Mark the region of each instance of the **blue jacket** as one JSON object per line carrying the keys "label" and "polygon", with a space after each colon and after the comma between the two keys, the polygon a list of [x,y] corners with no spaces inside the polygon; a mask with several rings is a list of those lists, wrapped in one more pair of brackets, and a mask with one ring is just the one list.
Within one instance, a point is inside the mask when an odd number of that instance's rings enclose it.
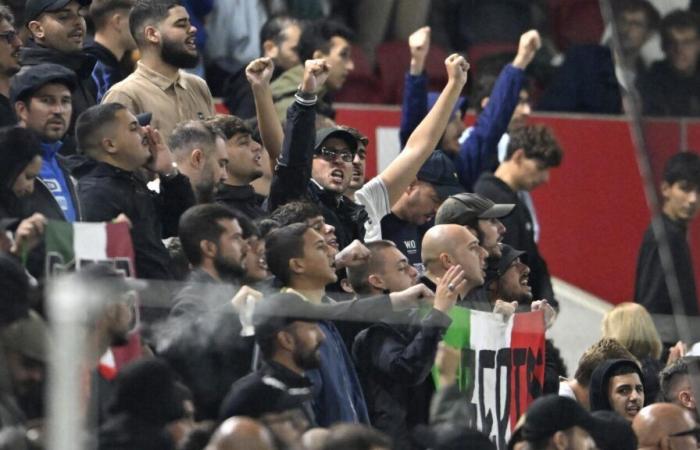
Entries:
{"label": "blue jacket", "polygon": [[[512,116],[519,99],[519,94],[523,87],[525,79],[524,71],[507,64],[501,72],[495,84],[486,107],[478,117],[473,129],[466,141],[461,144],[459,152],[453,159],[462,184],[467,191],[473,192],[473,187],[480,174],[486,171],[494,171],[498,165],[497,147],[502,135],[506,132]],[[400,134],[402,147],[410,135],[427,113],[427,79],[425,75],[414,76],[407,74],[405,78],[405,86],[402,110]]]}

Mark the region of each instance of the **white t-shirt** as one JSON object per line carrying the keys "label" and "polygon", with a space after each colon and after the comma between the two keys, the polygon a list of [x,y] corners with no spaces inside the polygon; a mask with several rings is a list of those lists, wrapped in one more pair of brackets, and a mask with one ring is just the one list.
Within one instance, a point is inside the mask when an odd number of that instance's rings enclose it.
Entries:
{"label": "white t-shirt", "polygon": [[365,224],[365,243],[382,239],[381,223],[381,219],[391,212],[391,207],[388,192],[386,186],[379,176],[375,176],[360,189],[355,194],[355,202],[364,206],[367,212],[369,217]]}

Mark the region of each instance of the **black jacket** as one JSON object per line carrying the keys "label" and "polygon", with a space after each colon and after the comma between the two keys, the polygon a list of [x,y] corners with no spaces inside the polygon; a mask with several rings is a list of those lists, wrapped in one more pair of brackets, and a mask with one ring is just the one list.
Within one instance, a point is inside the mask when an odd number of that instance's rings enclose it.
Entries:
{"label": "black jacket", "polygon": [[254,418],[259,418],[268,413],[278,413],[293,409],[300,409],[305,415],[311,427],[317,427],[312,407],[312,383],[307,377],[300,375],[273,361],[267,361],[261,369],[246,376],[235,382],[222,403],[219,417],[221,421],[234,416],[246,416]]}
{"label": "black jacket", "polygon": [[265,197],[256,193],[251,185],[241,186],[233,186],[225,184],[221,184],[216,194],[215,199],[217,202],[241,212],[253,221],[268,214],[262,206]]}
{"label": "black jacket", "polygon": [[[658,253],[658,244],[650,224],[646,231],[640,248],[637,263],[635,285],[635,300],[642,305],[652,314],[673,314],[669,292],[666,285],[664,273]],[[697,297],[691,253],[687,239],[687,225],[681,222],[675,222],[662,213],[663,220],[671,251],[686,314],[696,316],[698,315]]]}
{"label": "black jacket", "polygon": [[74,171],[78,178],[78,192],[84,220],[96,222],[110,221],[123,212],[132,222],[131,234],[134,246],[136,271],[139,278],[162,279],[172,279],[171,257],[160,239],[176,235],[179,217],[186,209],[195,204],[194,196],[188,178],[181,173],[170,180],[161,179],[161,193],[157,194],[148,189],[144,181],[131,172],[125,171],[103,162],[90,161]]}
{"label": "black jacket", "polygon": [[291,201],[305,199],[320,206],[326,223],[335,227],[335,232],[340,248],[344,248],[355,239],[364,239],[364,223],[369,219],[364,207],[353,202],[346,197],[325,191],[311,178],[311,171],[315,140],[315,106],[303,106],[295,101],[287,111],[287,119],[283,149],[272,180],[268,202],[268,211],[272,212],[278,207]]}
{"label": "black jacket", "polygon": [[429,376],[433,365],[438,345],[451,321],[449,317],[439,311],[433,309],[423,318],[420,309],[397,313],[365,330],[358,335],[353,346],[353,355],[364,390],[371,421],[373,426],[391,436],[394,440],[395,448],[410,449],[409,433],[416,425],[428,423],[430,400],[434,390],[432,380]]}
{"label": "black jacket", "polygon": [[35,42],[30,40],[27,47],[22,48],[20,54],[21,66],[32,66],[44,63],[54,63],[65,67],[75,72],[77,77],[78,85],[72,93],[72,112],[71,123],[64,139],[64,145],[60,151],[64,154],[71,154],[76,152],[76,146],[73,137],[76,119],[82,112],[91,106],[96,105],[97,88],[92,77],[92,72],[96,62],[95,57],[82,51],[68,53],[49,48],[39,46]]}
{"label": "black jacket", "polygon": [[534,230],[532,218],[526,206],[517,194],[504,182],[488,171],[480,176],[474,187],[474,192],[487,198],[496,203],[515,204],[513,212],[500,220],[506,228],[503,242],[527,253],[527,261],[531,271],[529,278],[533,293],[533,299],[546,299],[554,308],[558,307],[558,303],[555,299],[547,264],[539,252],[537,244],[534,239]]}
{"label": "black jacket", "polygon": [[0,127],[16,125],[18,121],[14,110],[14,106],[10,102],[9,98],[5,97],[4,95],[0,95]]}
{"label": "black jacket", "polygon": [[119,414],[111,417],[100,427],[97,445],[97,450],[175,450],[175,445],[165,425],[150,423],[144,421],[126,414]]}

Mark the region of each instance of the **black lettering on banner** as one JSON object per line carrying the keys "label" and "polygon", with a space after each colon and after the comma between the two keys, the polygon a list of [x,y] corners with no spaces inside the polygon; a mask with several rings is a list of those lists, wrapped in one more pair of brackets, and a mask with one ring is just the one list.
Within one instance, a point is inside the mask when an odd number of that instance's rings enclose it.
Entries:
{"label": "black lettering on banner", "polygon": [[484,389],[486,378],[484,374],[485,369],[493,369],[495,366],[495,358],[496,352],[492,350],[481,350],[478,357],[479,365],[479,371],[478,375],[479,385],[478,399],[481,422],[483,431],[490,434],[493,426],[493,416],[490,409],[486,410],[487,404]]}
{"label": "black lettering on banner", "polygon": [[[510,414],[510,410],[511,394],[510,390],[511,360],[511,348],[501,348],[497,354],[497,361],[495,374],[496,376],[496,387],[495,391],[496,399],[495,403],[496,407],[498,434],[498,448],[505,448],[505,439],[507,432]],[[505,390],[505,399],[501,399],[501,392]],[[502,376],[502,370],[505,370],[505,377]],[[504,381],[506,385],[504,390],[502,386]]]}

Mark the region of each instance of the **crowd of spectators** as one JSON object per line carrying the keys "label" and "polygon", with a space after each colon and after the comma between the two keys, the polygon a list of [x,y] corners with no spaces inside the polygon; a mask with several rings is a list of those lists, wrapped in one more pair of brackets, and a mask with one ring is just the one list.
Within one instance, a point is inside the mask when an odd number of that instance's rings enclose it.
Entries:
{"label": "crowd of spectators", "polygon": [[[657,115],[700,115],[700,33],[697,15],[689,9],[660,12],[646,0],[612,0],[615,25],[599,43],[571,43],[563,59],[546,27],[548,2],[419,0],[336,2],[328,0],[246,2],[231,0],[29,0],[0,10],[0,449],[48,448],[44,391],[51,382],[46,367],[55,355],[49,290],[58,278],[71,287],[60,294],[86,302],[75,322],[82,323],[84,354],[65,356],[75,362],[80,407],[51,413],[75,416],[85,429],[74,446],[101,449],[493,449],[505,442],[475,425],[476,413],[458,382],[458,367],[470,359],[444,342],[455,305],[508,319],[532,311],[543,331],[553,325],[563,304],[556,298],[546,260],[538,250],[539,224],[531,191],[541,188],[566,155],[550,128],[527,123],[532,109],[620,114],[623,100],[638,85],[646,113]],[[699,315],[687,229],[700,207],[700,155],[686,150],[668,158],[661,183],[662,212],[640,242],[634,302],[618,304],[601,322],[602,338],[583,353],[570,378],[554,341],[546,340],[543,380],[530,380],[536,398],[509,434],[508,449],[696,449],[700,438],[695,389],[700,387],[700,356],[689,354],[684,342],[662,342],[651,314]],[[335,120],[333,102],[352,78],[359,52],[370,67],[381,67],[379,44],[387,37],[405,40],[400,131],[401,152],[371,179],[365,177],[369,137]],[[459,53],[487,42],[510,42],[514,51],[505,60],[473,61]],[[440,92],[430,92],[436,42],[450,51],[439,65]],[[650,64],[642,48],[658,31],[664,58]],[[93,235],[95,223],[124,231],[128,239]],[[68,242],[73,258],[59,257],[52,246],[56,240]],[[109,254],[126,240],[132,253],[125,261]],[[468,103],[478,112],[473,127],[464,127]],[[216,113],[213,94],[222,97],[229,114]],[[464,96],[475,63],[480,64],[469,96]]]}

